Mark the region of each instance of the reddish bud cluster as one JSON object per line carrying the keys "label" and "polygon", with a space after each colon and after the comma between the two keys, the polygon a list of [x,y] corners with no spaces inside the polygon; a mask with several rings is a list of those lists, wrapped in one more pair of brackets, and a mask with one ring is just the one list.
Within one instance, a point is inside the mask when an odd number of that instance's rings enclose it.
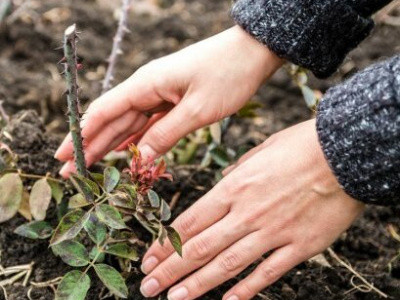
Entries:
{"label": "reddish bud cluster", "polygon": [[161,178],[165,178],[172,181],[172,175],[166,172],[166,164],[164,160],[161,160],[158,164],[152,159],[147,159],[145,162],[138,148],[134,145],[130,145],[129,149],[133,155],[131,163],[130,169],[126,171],[130,176],[133,183],[137,185],[137,192],[141,194],[147,194],[148,190],[152,188],[155,182]]}

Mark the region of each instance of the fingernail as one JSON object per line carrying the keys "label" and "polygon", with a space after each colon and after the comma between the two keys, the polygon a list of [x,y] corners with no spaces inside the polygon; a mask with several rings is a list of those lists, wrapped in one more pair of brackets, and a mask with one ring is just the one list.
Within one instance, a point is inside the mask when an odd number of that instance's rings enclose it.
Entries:
{"label": "fingernail", "polygon": [[158,281],[156,279],[152,278],[147,281],[141,286],[140,290],[143,296],[148,297],[152,297],[156,295],[160,287],[160,285]]}
{"label": "fingernail", "polygon": [[66,173],[69,166],[69,162],[67,162],[67,164],[66,162],[60,170],[59,173],[60,175],[64,175]]}
{"label": "fingernail", "polygon": [[55,153],[54,156],[55,160],[56,158],[57,160],[60,153],[60,148],[58,148]]}
{"label": "fingernail", "polygon": [[225,300],[240,300],[238,296],[234,295],[231,296]]}
{"label": "fingernail", "polygon": [[172,292],[167,296],[168,300],[182,300],[186,299],[189,293],[186,287],[180,287]]}
{"label": "fingernail", "polygon": [[139,149],[141,153],[143,159],[146,160],[151,159],[155,159],[157,155],[156,151],[153,148],[146,144],[147,145],[140,146]]}
{"label": "fingernail", "polygon": [[152,256],[151,256],[142,263],[141,268],[142,272],[147,275],[148,274],[153,270],[155,269],[155,268],[159,263],[158,259],[156,257]]}

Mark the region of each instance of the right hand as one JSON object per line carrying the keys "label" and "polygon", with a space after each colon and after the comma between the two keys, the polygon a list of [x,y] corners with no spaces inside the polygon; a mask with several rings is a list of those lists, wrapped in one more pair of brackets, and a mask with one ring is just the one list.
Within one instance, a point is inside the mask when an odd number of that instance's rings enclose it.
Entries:
{"label": "right hand", "polygon": [[[125,81],[99,98],[90,105],[82,122],[87,167],[89,166],[128,139],[137,143],[144,158],[154,158],[165,153],[190,132],[220,120],[236,112],[243,107],[264,80],[270,77],[284,62],[266,47],[258,42],[239,27],[235,26],[221,33],[173,54],[153,61],[141,68]],[[75,170],[73,162],[73,149],[70,135],[67,135],[56,154],[56,158],[66,163],[60,172],[65,177]],[[145,114],[149,112],[155,114],[150,120]]]}

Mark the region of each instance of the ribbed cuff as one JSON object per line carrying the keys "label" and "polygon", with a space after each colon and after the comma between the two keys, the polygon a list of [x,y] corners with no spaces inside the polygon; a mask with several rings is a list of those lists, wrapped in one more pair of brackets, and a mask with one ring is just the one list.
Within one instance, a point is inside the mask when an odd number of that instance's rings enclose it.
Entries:
{"label": "ribbed cuff", "polygon": [[[348,52],[355,48],[358,44],[368,36],[374,25],[372,20],[363,15],[378,7],[377,0],[372,0],[374,4],[366,8],[356,3],[356,0],[341,1],[323,0],[238,0],[232,7],[232,16],[238,25],[265,45],[279,56],[301,66],[311,70],[317,77],[324,78],[329,76],[335,72],[344,59]],[[380,4],[384,4],[388,0],[382,0]],[[360,2],[371,2],[366,0]]]}
{"label": "ribbed cuff", "polygon": [[342,84],[328,90],[318,108],[317,121],[317,129],[321,145],[328,162],[339,182],[347,193],[353,197],[366,203],[382,205],[400,205],[400,54],[384,62],[372,66],[361,72]]}

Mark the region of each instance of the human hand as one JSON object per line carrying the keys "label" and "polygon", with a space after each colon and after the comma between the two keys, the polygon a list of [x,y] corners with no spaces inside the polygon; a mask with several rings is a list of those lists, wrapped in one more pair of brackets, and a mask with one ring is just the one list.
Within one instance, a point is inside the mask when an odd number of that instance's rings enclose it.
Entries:
{"label": "human hand", "polygon": [[[326,249],[363,211],[365,205],[349,196],[342,190],[331,171],[325,159],[319,144],[315,126],[315,120],[310,120],[276,134],[244,156],[214,188],[174,221],[172,225],[180,234],[183,242],[183,258],[179,257],[167,241],[163,248],[157,241],[144,256],[142,268],[147,275],[142,282],[141,292],[146,296],[154,296],[173,285],[168,294],[168,300],[188,300],[197,298],[213,288],[234,277],[266,253],[271,252],[267,258],[248,276],[227,292],[224,296],[223,300],[243,300],[250,299],[263,289],[277,280],[292,268]],[[189,274],[191,274],[178,284],[172,285]]]}
{"label": "human hand", "polygon": [[[88,166],[95,162],[129,138],[140,139],[139,147],[145,158],[154,158],[166,152],[183,137],[194,130],[215,122],[238,111],[255,92],[263,81],[274,73],[282,65],[282,60],[254,39],[239,27],[235,26],[217,35],[186,48],[176,53],[154,61],[141,68],[128,79],[92,103],[89,107],[82,122],[86,157],[86,162]],[[59,148],[55,156],[59,160],[67,162],[60,172],[65,178],[74,169],[71,138],[69,134]],[[151,120],[145,115],[149,112],[157,114]]]}

